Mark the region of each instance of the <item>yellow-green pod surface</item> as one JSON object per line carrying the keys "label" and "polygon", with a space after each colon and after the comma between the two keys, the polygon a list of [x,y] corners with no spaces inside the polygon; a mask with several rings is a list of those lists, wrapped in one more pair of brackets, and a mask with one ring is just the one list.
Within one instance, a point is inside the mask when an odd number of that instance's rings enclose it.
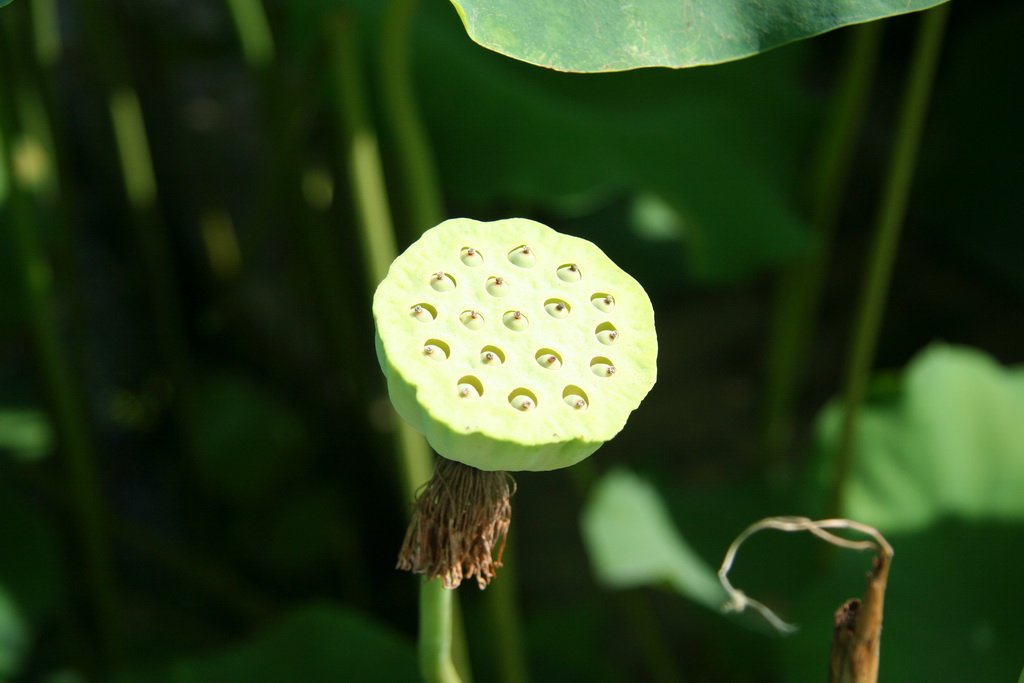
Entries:
{"label": "yellow-green pod surface", "polygon": [[377,357],[386,376],[390,397],[399,415],[421,431],[439,455],[483,470],[540,471],[570,466],[583,459],[619,432],[656,381],[657,342],[652,305],[644,289],[591,242],[559,233],[535,221],[519,218],[488,222],[453,218],[429,230],[396,259],[374,295]]}

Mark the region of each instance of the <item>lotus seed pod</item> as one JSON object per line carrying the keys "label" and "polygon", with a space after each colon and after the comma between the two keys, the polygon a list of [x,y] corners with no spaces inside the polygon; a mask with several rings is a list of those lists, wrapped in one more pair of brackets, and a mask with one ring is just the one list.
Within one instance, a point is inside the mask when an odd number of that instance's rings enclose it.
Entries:
{"label": "lotus seed pod", "polygon": [[388,382],[389,393],[398,413],[426,436],[432,447],[442,456],[482,470],[541,471],[569,466],[587,457],[621,430],[631,412],[639,405],[656,380],[657,343],[652,305],[643,288],[591,242],[558,233],[540,223],[519,218],[490,222],[453,218],[427,231],[395,261],[374,295],[373,311],[377,333],[377,356]]}

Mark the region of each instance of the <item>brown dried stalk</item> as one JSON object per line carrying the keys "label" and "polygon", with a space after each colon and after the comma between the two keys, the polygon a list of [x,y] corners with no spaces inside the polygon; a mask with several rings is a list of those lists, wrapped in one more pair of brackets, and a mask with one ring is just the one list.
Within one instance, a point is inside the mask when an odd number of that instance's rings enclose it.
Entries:
{"label": "brown dried stalk", "polygon": [[464,579],[475,577],[480,588],[484,589],[495,576],[501,560],[511,516],[510,498],[515,492],[515,482],[507,472],[484,471],[440,457],[433,476],[418,496],[399,556],[397,568],[422,574],[429,580],[440,578],[445,588],[457,588]]}

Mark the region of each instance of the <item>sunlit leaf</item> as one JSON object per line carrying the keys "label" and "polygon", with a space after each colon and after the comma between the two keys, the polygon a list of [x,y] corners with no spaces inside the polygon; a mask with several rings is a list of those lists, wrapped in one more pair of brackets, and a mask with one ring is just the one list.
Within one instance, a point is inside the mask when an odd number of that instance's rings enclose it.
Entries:
{"label": "sunlit leaf", "polygon": [[483,46],[513,58],[561,71],[596,72],[617,71],[651,66],[682,67],[720,63],[750,56],[789,42],[816,35],[849,24],[861,23],[934,6],[943,0],[854,0],[838,3],[821,0],[783,0],[758,4],[744,0],[633,0],[625,2],[606,0],[564,0],[558,3],[541,0],[453,0],[471,38]]}
{"label": "sunlit leaf", "polygon": [[643,586],[668,585],[686,597],[717,610],[725,601],[725,593],[714,572],[690,547],[675,526],[658,492],[653,486],[626,470],[617,470],[607,474],[594,489],[581,517],[583,537],[594,571],[599,581],[609,587],[621,589]]}
{"label": "sunlit leaf", "polygon": [[[921,528],[944,516],[971,519],[1024,520],[1024,383],[1024,370],[1004,368],[981,351],[936,343],[918,355],[907,368],[900,397],[895,403],[864,406],[857,432],[853,471],[846,489],[844,516],[876,526],[884,532]],[[838,433],[839,405],[832,405],[822,414],[819,427],[823,453],[829,453]]]}

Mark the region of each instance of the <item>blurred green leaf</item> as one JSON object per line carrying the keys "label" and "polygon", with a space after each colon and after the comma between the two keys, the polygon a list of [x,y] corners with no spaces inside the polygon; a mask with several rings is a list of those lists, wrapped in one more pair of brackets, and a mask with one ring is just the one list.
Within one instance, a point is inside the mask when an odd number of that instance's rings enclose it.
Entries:
{"label": "blurred green leaf", "polygon": [[845,26],[940,5],[943,0],[850,0],[840,3],[823,0],[779,0],[765,4],[740,0],[693,0],[683,3],[673,0],[633,0],[629,2],[570,0],[554,3],[543,0],[452,0],[473,40],[487,48],[522,61],[562,71],[585,72],[606,72],[654,66],[683,67],[713,64],[748,57],[780,45]]}
{"label": "blurred green leaf", "polygon": [[[686,259],[697,277],[714,281],[736,280],[771,265],[784,263],[814,246],[795,204],[803,158],[815,128],[815,109],[802,82],[808,51],[799,45],[711,70],[646,70],[586,77],[533,68],[477,49],[435,5],[423,7],[417,65],[424,112],[446,190],[460,203],[485,212],[498,204],[523,214],[551,210],[568,216],[594,210],[618,198],[640,193],[646,205],[658,204],[663,219],[661,240],[671,236],[683,244],[677,258]],[[629,222],[622,222],[619,235],[626,238]],[[643,228],[649,228],[648,214],[640,213]]]}
{"label": "blurred green leaf", "polygon": [[30,461],[39,460],[51,452],[54,438],[53,430],[47,415],[40,410],[8,408],[0,408],[0,452],[7,451],[17,460]]}
{"label": "blurred green leaf", "polygon": [[33,629],[51,619],[56,612],[62,587],[57,534],[49,515],[8,481],[0,482],[0,677],[18,674],[34,638]]}
{"label": "blurred green leaf", "polygon": [[[1024,520],[1024,384],[1024,370],[1003,368],[982,351],[937,343],[922,351],[907,367],[900,399],[879,405],[866,405],[861,413],[856,439],[853,471],[846,488],[844,516],[878,527],[885,533],[920,529],[946,516],[974,520]],[[822,454],[830,454],[838,433],[841,406],[832,404],[821,414],[818,427]]]}
{"label": "blurred green leaf", "polygon": [[632,473],[621,469],[607,473],[594,489],[581,515],[583,537],[593,569],[599,581],[609,587],[618,589],[667,584],[686,597],[716,610],[725,602],[726,596],[716,574],[680,535],[656,489]]}
{"label": "blurred green leaf", "polygon": [[205,376],[199,387],[197,403],[201,418],[197,435],[196,467],[202,481],[209,490],[240,506],[251,505],[290,481],[290,477],[305,466],[311,456],[306,429],[301,421],[290,408],[263,387],[242,376],[224,373]]}
{"label": "blurred green leaf", "polygon": [[357,681],[361,683],[389,683],[418,680],[416,657],[412,644],[380,624],[360,614],[331,605],[311,605],[294,611],[281,621],[250,640],[224,652],[179,660],[153,672],[121,675],[114,678],[115,683],[264,683],[336,683],[340,681]]}
{"label": "blurred green leaf", "polygon": [[18,673],[29,642],[28,629],[14,601],[4,586],[0,583],[0,677],[13,675]]}

